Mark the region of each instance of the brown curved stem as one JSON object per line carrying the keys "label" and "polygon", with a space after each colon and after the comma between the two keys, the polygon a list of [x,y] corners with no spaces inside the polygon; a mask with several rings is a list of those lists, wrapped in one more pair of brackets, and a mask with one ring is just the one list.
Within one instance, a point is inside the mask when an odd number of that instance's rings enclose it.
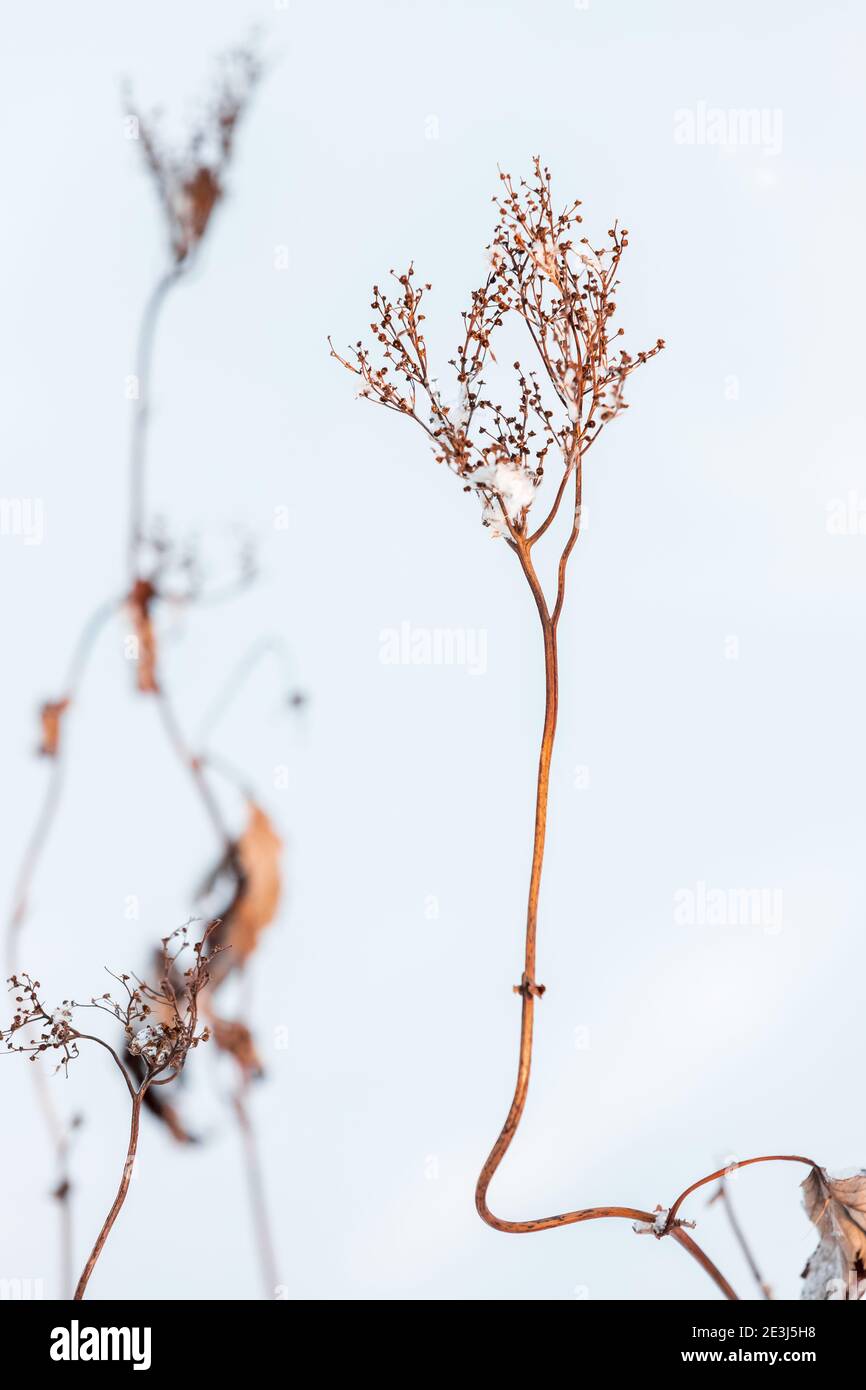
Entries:
{"label": "brown curved stem", "polygon": [[530,1079],[535,1001],[541,991],[535,980],[538,903],[544,854],[551,760],[555,736],[558,707],[558,672],[556,630],[527,548],[519,539],[516,543],[517,553],[537,606],[543,633],[545,669],[545,710],[537,778],[535,822],[527,913],[523,977],[515,990],[522,995],[522,1007],[517,1078],[512,1102],[502,1129],[480,1173],[476,1187],[476,1208],[485,1223],[502,1230],[534,1230],[591,1218],[586,1213],[576,1212],[548,1219],[544,1222],[512,1223],[503,1221],[492,1213],[487,1203],[487,1193],[491,1182],[514,1137],[525,1107]]}
{"label": "brown curved stem", "polygon": [[692,1255],[705,1271],[714,1281],[729,1300],[734,1301],[739,1301],[738,1296],[731,1286],[718,1269],[701,1248],[681,1227],[677,1227],[670,1233],[677,1242]]}
{"label": "brown curved stem", "polygon": [[545,845],[550,773],[558,710],[558,664],[557,629],[564,593],[565,566],[578,534],[580,518],[580,470],[578,465],[575,492],[575,523],[559,566],[557,605],[552,616],[530,556],[529,543],[517,537],[514,546],[537,607],[542,628],[545,671],[545,709],[538,768],[533,846],[527,909],[524,967],[521,983],[514,988],[522,997],[521,1020],[517,1077],[512,1102],[502,1129],[480,1173],[476,1187],[476,1207],[482,1219],[493,1228],[509,1233],[527,1233],[602,1218],[617,1217],[652,1223],[655,1215],[636,1208],[614,1206],[594,1207],[526,1221],[511,1221],[495,1216],[487,1203],[487,1193],[494,1176],[511,1144],[524,1112],[530,1081],[535,1003],[544,991],[535,981],[538,909]]}
{"label": "brown curved stem", "polygon": [[482,1219],[495,1229],[511,1233],[528,1233],[603,1218],[622,1218],[644,1222],[654,1222],[654,1214],[635,1208],[620,1206],[593,1207],[526,1221],[511,1221],[495,1216],[487,1202],[488,1189],[514,1137],[524,1112],[530,1080],[535,1002],[544,991],[535,980],[538,909],[545,846],[550,773],[558,710],[558,667],[557,628],[564,590],[564,569],[579,529],[580,470],[576,475],[576,500],[575,523],[560,566],[557,608],[552,616],[530,556],[528,543],[517,538],[515,547],[538,610],[543,636],[545,671],[545,709],[538,768],[532,862],[528,897],[523,976],[515,990],[522,996],[522,1004],[517,1079],[512,1102],[502,1129],[482,1169],[476,1185],[476,1207]]}
{"label": "brown curved stem", "polygon": [[[545,672],[545,708],[538,767],[533,847],[526,921],[524,968],[520,984],[514,987],[522,1000],[517,1076],[512,1101],[504,1124],[482,1168],[476,1186],[476,1208],[487,1225],[507,1233],[530,1233],[596,1219],[623,1218],[654,1224],[656,1214],[628,1207],[604,1206],[581,1209],[538,1219],[515,1221],[500,1218],[491,1211],[487,1199],[488,1189],[512,1142],[523,1115],[528,1094],[531,1069],[535,1002],[545,991],[535,980],[538,910],[546,834],[550,774],[558,711],[558,663],[557,630],[564,603],[567,565],[580,531],[582,482],[580,461],[575,468],[574,521],[558,564],[556,600],[552,614],[529,553],[533,540],[512,533],[512,542],[536,604],[542,628]],[[671,1234],[684,1249],[695,1258],[728,1298],[737,1299],[733,1290],[706,1254],[674,1221],[682,1196],[669,1213],[664,1234]]]}
{"label": "brown curved stem", "polygon": [[494,1176],[511,1144],[524,1112],[530,1080],[535,1002],[544,989],[535,982],[538,905],[545,844],[550,772],[558,709],[558,677],[556,625],[549,612],[545,598],[527,550],[518,543],[517,550],[538,609],[543,631],[545,662],[545,713],[538,770],[534,838],[528,902],[523,977],[516,990],[522,997],[521,1021],[517,1080],[511,1105],[503,1127],[482,1169],[476,1185],[476,1207],[482,1219],[495,1229],[510,1233],[529,1233],[601,1218],[620,1218],[653,1223],[655,1215],[641,1209],[617,1206],[593,1207],[526,1221],[511,1221],[495,1216],[487,1202],[487,1192]]}
{"label": "brown curved stem", "polygon": [[673,1225],[680,1207],[686,1198],[701,1187],[711,1182],[720,1180],[736,1169],[759,1163],[783,1161],[801,1163],[813,1168],[819,1166],[812,1159],[798,1155],[769,1155],[755,1157],[731,1163],[694,1182],[680,1194],[670,1208],[666,1224],[669,1231]]}
{"label": "brown curved stem", "polygon": [[145,521],[145,482],[148,427],[150,420],[150,386],[154,341],[159,316],[167,295],[180,278],[184,270],[183,265],[175,265],[160,277],[150,295],[141,318],[136,355],[136,369],[138,393],[133,423],[130,456],[128,559],[130,584],[137,578],[139,548],[143,537]]}
{"label": "brown curved stem", "polygon": [[137,1152],[143,1091],[133,1095],[129,1142],[122,1174],[117,1193],[82,1272],[74,1294],[74,1301],[83,1300],[88,1282],[127,1196]]}
{"label": "brown curved stem", "polygon": [[234,844],[216,798],[203,771],[202,760],[193,753],[187,743],[172,704],[161,681],[158,691],[153,694],[163,726],[173,750],[181,763],[187,770],[225,853],[231,857],[234,853]]}

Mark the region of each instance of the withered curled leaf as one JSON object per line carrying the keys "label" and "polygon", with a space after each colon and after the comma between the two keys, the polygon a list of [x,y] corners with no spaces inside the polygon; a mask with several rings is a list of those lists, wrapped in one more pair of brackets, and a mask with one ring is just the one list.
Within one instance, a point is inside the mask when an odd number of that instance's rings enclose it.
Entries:
{"label": "withered curled leaf", "polygon": [[184,183],[178,208],[182,209],[181,220],[184,230],[182,243],[184,247],[195,244],[203,238],[213,211],[223,191],[214,173],[208,167],[201,167]]}
{"label": "withered curled leaf", "polygon": [[263,1068],[251,1032],[242,1021],[213,1018],[212,1023],[214,1041],[219,1049],[233,1056],[246,1079],[260,1078],[263,1074]]}
{"label": "withered curled leaf", "polygon": [[143,693],[158,693],[158,688],[156,673],[156,643],[151,614],[151,606],[156,595],[153,584],[149,580],[139,579],[134,584],[127,600],[127,607],[132,621],[137,642],[137,687]]}
{"label": "withered curled leaf", "polygon": [[846,1177],[832,1177],[824,1168],[813,1168],[802,1184],[805,1210],[821,1235],[820,1244],[807,1263],[802,1275],[804,1282],[801,1298],[811,1300],[856,1300],[866,1295],[866,1170]]}
{"label": "withered curled leaf", "polygon": [[44,703],[40,709],[41,731],[42,738],[38,750],[39,756],[56,757],[58,753],[62,717],[70,703],[66,697],[58,701]]}
{"label": "withered curled leaf", "polygon": [[256,948],[260,934],[272,921],[278,908],[281,891],[280,859],[282,843],[267,815],[255,804],[250,802],[248,825],[238,843],[237,849],[243,880],[233,911],[229,937],[235,965],[244,962]]}
{"label": "withered curled leaf", "polygon": [[261,933],[274,919],[279,905],[282,885],[280,865],[282,842],[265,812],[255,802],[249,801],[247,827],[232,848],[231,854],[220,863],[209,877],[206,887],[212,887],[226,869],[232,872],[233,888],[230,904],[219,914],[219,924],[212,941],[222,952],[211,972],[211,987],[216,989],[228,973],[241,967],[257,947]]}

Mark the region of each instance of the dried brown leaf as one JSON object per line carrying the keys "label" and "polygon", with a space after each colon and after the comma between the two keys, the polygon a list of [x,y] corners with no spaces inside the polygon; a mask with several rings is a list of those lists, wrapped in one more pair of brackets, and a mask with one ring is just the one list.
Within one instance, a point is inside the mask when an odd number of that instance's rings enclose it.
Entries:
{"label": "dried brown leaf", "polygon": [[247,827],[237,844],[237,854],[242,874],[242,884],[232,912],[228,940],[232,950],[231,966],[242,964],[256,948],[260,934],[272,921],[277,912],[281,893],[280,862],[282,843],[269,818],[261,808],[251,802]]}
{"label": "dried brown leaf", "polygon": [[133,624],[138,647],[137,672],[137,687],[143,693],[158,693],[158,686],[156,672],[156,643],[151,614],[151,606],[156,595],[154,587],[149,580],[139,579],[133,586],[127,600],[127,607]]}
{"label": "dried brown leaf", "polygon": [[256,949],[262,931],[269,926],[276,914],[281,896],[281,878],[280,865],[282,842],[265,812],[251,800],[248,804],[248,822],[244,832],[206,881],[205,888],[211,888],[223,872],[230,870],[234,881],[233,894],[227,908],[219,914],[219,925],[212,940],[223,951],[211,973],[211,987],[215,989],[230,972],[241,967]]}
{"label": "dried brown leaf", "polygon": [[38,750],[40,756],[56,757],[58,753],[62,717],[69,706],[69,700],[65,698],[58,701],[43,703],[40,712],[42,740]]}
{"label": "dried brown leaf", "polygon": [[833,1178],[824,1168],[813,1168],[802,1184],[805,1210],[821,1234],[821,1242],[803,1270],[804,1286],[801,1297],[815,1300],[856,1299],[866,1292],[866,1170],[850,1176]]}
{"label": "dried brown leaf", "polygon": [[188,237],[191,244],[195,244],[203,238],[213,210],[222,194],[222,189],[216,177],[208,167],[202,167],[185,183],[182,190],[185,219],[188,229]]}
{"label": "dried brown leaf", "polygon": [[233,1056],[247,1079],[257,1078],[263,1076],[263,1068],[251,1033],[248,1027],[240,1021],[212,1018],[212,1034],[217,1047]]}

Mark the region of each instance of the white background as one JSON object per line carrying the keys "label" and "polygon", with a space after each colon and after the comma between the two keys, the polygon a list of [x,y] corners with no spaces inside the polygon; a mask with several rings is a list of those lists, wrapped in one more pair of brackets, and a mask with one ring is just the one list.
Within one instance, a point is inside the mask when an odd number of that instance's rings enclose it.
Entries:
{"label": "white background", "polygon": [[[624,1221],[511,1238],[484,1228],[473,1210],[474,1178],[503,1119],[513,1086],[534,776],[543,697],[537,617],[513,556],[480,527],[478,504],[431,457],[418,430],[354,397],[353,381],[327,358],[326,334],[348,343],[366,331],[370,284],[410,258],[432,283],[431,347],[449,357],[468,292],[481,279],[498,163],[520,175],[537,150],[553,170],[558,201],[579,197],[596,246],[615,215],[632,230],[619,309],[634,349],[665,336],[669,349],[632,379],[631,408],[590,455],[585,486],[589,524],[575,554],[562,640],[562,701],[541,912],[536,1067],[523,1127],[490,1194],[497,1211],[520,1219],[602,1202],[652,1207],[732,1155],[799,1150],[832,1167],[866,1162],[861,1093],[864,865],[863,614],[866,536],[827,532],[834,498],[866,499],[861,386],[863,15],[857,4],[734,0],[722,6],[616,0],[417,4],[55,3],[6,10],[0,46],[3,196],[0,312],[2,495],[44,500],[45,543],[0,537],[2,679],[0,872],[6,901],[48,769],[32,756],[38,701],[57,694],[82,619],[122,583],[130,403],[123,397],[139,312],[162,262],[164,229],[135,145],[124,137],[118,82],[127,74],[144,106],[162,101],[175,130],[207,84],[211,56],[262,24],[270,62],[197,275],[167,306],[155,366],[151,497],[178,536],[198,533],[213,578],[231,572],[237,524],[255,535],[264,576],[236,605],[189,612],[167,624],[164,668],[191,736],[235,660],[262,634],[286,642],[291,670],[264,664],[216,735],[217,746],[253,776],[286,841],[287,900],[255,963],[255,1022],[269,1074],[255,1097],[283,1283],[291,1298],[717,1298],[708,1278],[671,1243],[636,1238]],[[185,919],[213,852],[212,833],[122,655],[123,622],[103,636],[69,729],[69,784],[35,890],[21,955],[53,998],[99,990],[101,966],[140,968],[154,939]],[[182,1152],[149,1123],[131,1196],[90,1285],[92,1297],[258,1297],[259,1287],[236,1136],[221,1098],[230,1078],[201,1052],[184,1101],[210,1142]],[[0,1276],[38,1279],[58,1293],[52,1161],[22,1059],[2,1062]],[[81,1263],[115,1190],[126,1142],[126,1096],[100,1055],[52,1082],[63,1106],[87,1114],[75,1153],[77,1247]],[[767,1277],[789,1298],[814,1241],[799,1202],[800,1169],[782,1164],[740,1173],[732,1191]],[[401,623],[485,631],[487,671],[381,664],[379,633]],[[673,895],[697,886],[782,890],[783,928],[676,924]],[[676,142],[676,112],[703,104],[782,113],[782,151]],[[700,1239],[744,1297],[754,1292],[719,1210],[691,1201]],[[280,708],[287,679],[312,697],[300,721]],[[142,900],[139,922],[123,915],[129,894]]]}

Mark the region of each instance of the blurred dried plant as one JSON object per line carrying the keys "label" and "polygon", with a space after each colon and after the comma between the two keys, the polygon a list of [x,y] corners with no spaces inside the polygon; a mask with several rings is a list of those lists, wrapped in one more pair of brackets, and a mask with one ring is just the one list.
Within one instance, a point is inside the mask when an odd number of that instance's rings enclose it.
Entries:
{"label": "blurred dried plant", "polygon": [[[190,272],[213,221],[214,210],[225,195],[238,129],[261,76],[262,66],[254,49],[238,48],[221,59],[212,98],[182,149],[173,149],[163,135],[159,116],[145,116],[127,100],[128,128],[137,139],[167,222],[168,259],[145,303],[138,335],[135,396],[131,438],[126,582],[123,592],[100,605],[82,629],[61,695],[41,705],[39,751],[50,767],[42,805],[19,871],[7,932],[6,953],[8,974],[15,974],[31,887],[61,802],[67,729],[96,640],[110,617],[125,614],[132,630],[126,646],[135,663],[137,691],[153,702],[171,749],[190,777],[216,838],[227,905],[208,931],[209,966],[197,983],[197,995],[209,980],[213,989],[251,957],[262,929],[274,918],[280,901],[280,840],[241,774],[208,750],[191,748],[177,715],[160,656],[159,618],[161,610],[223,601],[245,588],[256,575],[248,545],[241,549],[235,578],[211,590],[205,586],[196,553],[174,541],[161,521],[148,518],[146,487],[152,366],[156,333],[168,295]],[[40,1081],[39,1096],[55,1149],[61,1221],[61,1278],[64,1291],[71,1286],[72,1246],[70,1147],[72,1125],[61,1117],[49,1089]],[[142,1104],[163,1122],[179,1142],[192,1138],[178,1109],[157,1088],[148,1047],[124,1048],[122,1067],[137,1097],[136,1120]],[[250,1065],[255,1045],[239,1042],[246,1024],[239,1020],[219,1028],[219,1048],[234,1059],[239,1086],[245,1088],[262,1067]],[[249,827],[238,837],[232,832],[211,776],[227,781],[251,806]],[[253,1214],[258,1231],[266,1224],[260,1172],[248,1164]],[[230,671],[220,715],[241,691],[251,668],[246,660]],[[277,1280],[269,1236],[266,1247],[260,1240],[263,1278],[270,1298]],[[239,1126],[248,1149],[249,1116]]]}
{"label": "blurred dried plant", "polygon": [[128,114],[133,120],[166,217],[171,255],[177,264],[186,263],[202,242],[217,204],[225,193],[227,173],[233,153],[237,127],[249,104],[262,74],[262,67],[258,54],[251,48],[238,48],[224,55],[220,61],[214,93],[204,113],[182,149],[170,149],[161,133],[158,113],[145,116],[127,96]]}
{"label": "blurred dried plant", "polygon": [[[543,647],[545,703],[535,798],[535,816],[521,980],[513,988],[521,1000],[519,1055],[513,1098],[501,1130],[477,1178],[476,1208],[487,1225],[508,1233],[529,1233],[601,1218],[629,1218],[639,1232],[673,1238],[697,1260],[728,1298],[736,1297],[731,1285],[687,1232],[678,1208],[691,1192],[737,1168],[768,1161],[813,1162],[798,1155],[776,1155],[744,1160],[694,1183],[669,1207],[650,1212],[623,1206],[599,1206],[523,1221],[496,1216],[488,1204],[488,1190],[520,1126],[529,1089],[535,1008],[546,990],[535,978],[538,912],[547,823],[550,773],[559,702],[558,633],[565,602],[568,565],[581,530],[583,461],[604,431],[627,407],[623,392],[632,373],[662,351],[664,340],[632,355],[620,343],[624,329],[615,326],[620,267],[628,244],[628,232],[614,223],[601,245],[582,234],[579,201],[556,211],[549,171],[536,157],[531,178],[517,182],[500,172],[501,195],[493,199],[497,214],[485,281],[473,294],[450,366],[455,388],[447,399],[430,364],[424,326],[429,283],[417,283],[413,266],[396,276],[394,298],[375,285],[372,297],[371,346],[360,340],[343,354],[331,347],[331,354],[360,380],[359,395],[415,422],[427,437],[438,463],[445,464],[481,502],[483,525],[515,553],[539,614]],[[522,328],[532,365],[515,355],[510,393],[488,383],[490,372],[502,377],[493,346],[505,336],[506,323]],[[567,498],[564,529],[555,551],[555,581],[550,599],[536,569],[535,546],[555,534],[554,525]],[[529,514],[542,513],[533,530]]]}

